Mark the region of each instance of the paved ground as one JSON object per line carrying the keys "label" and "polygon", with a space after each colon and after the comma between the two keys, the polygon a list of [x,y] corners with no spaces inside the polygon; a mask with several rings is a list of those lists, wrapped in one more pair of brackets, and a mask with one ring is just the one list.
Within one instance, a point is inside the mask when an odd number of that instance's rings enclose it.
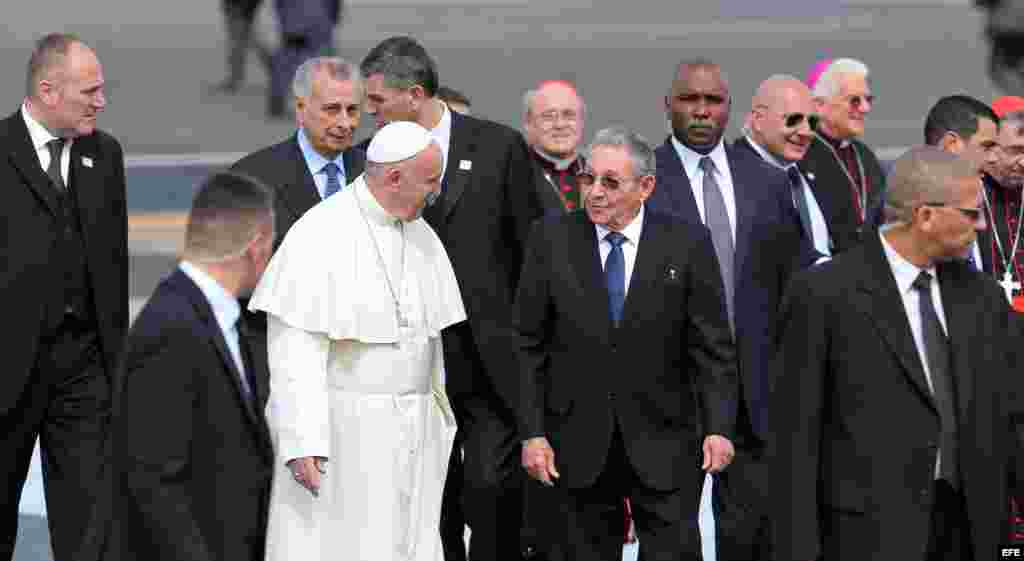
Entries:
{"label": "paved ground", "polygon": [[[565,0],[351,0],[338,46],[341,54],[356,62],[379,40],[393,34],[409,34],[419,38],[437,59],[442,81],[471,95],[476,113],[518,127],[522,92],[540,79],[574,79],[587,100],[589,132],[612,123],[624,123],[658,142],[666,132],[661,100],[676,62],[685,57],[708,56],[723,64],[732,82],[734,126],[740,122],[756,83],[774,72],[802,75],[819,56],[855,56],[871,65],[879,102],[869,122],[868,141],[877,147],[897,147],[919,142],[924,111],[940,96],[963,91],[987,100],[996,95],[985,73],[987,50],[980,34],[982,19],[967,0],[779,0],[757,4],[748,0],[688,1],[674,3]],[[21,72],[33,39],[55,28],[78,33],[97,48],[105,66],[110,105],[100,124],[121,139],[129,156],[129,206],[134,214],[131,234],[133,310],[137,308],[172,264],[180,239],[180,212],[188,207],[193,189],[211,169],[290,134],[292,123],[263,119],[266,74],[252,61],[249,84],[238,97],[215,96],[208,89],[223,73],[223,35],[217,0],[178,0],[174,2],[93,1],[61,3],[61,24],[54,26],[52,3],[20,3],[17,25],[8,24],[0,38],[0,68],[9,69],[9,80],[0,81],[0,101],[12,112],[23,93]],[[25,491],[17,561],[49,561],[40,479],[35,471]],[[268,6],[261,15],[261,29],[270,40],[275,28]]]}

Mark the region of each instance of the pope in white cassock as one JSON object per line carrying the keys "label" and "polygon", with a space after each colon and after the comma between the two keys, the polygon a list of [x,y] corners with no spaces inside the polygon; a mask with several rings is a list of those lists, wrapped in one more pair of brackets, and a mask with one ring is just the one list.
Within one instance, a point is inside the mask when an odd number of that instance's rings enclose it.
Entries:
{"label": "pope in white cassock", "polygon": [[421,216],[424,208],[438,197],[443,167],[441,150],[425,128],[410,122],[397,122],[380,129],[368,148],[366,172],[345,189],[309,210],[289,231],[251,298],[250,309],[267,311],[271,389],[267,413],[277,457],[270,504],[266,559],[276,561],[344,559],[442,561],[439,528],[442,493],[456,425],[444,390],[441,330],[466,319],[458,285],[442,243]]}

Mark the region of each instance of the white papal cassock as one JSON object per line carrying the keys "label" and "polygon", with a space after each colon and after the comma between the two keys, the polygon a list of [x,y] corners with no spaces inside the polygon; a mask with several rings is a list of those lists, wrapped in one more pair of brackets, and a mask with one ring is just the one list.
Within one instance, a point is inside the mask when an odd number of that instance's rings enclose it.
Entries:
{"label": "white papal cassock", "polygon": [[[361,176],[346,189],[311,209],[290,229],[251,299],[250,308],[268,312],[271,391],[266,415],[275,440],[276,460],[269,515],[266,560],[278,561],[351,559],[360,561],[389,560],[442,561],[439,533],[441,498],[455,430],[454,418],[444,390],[441,329],[466,319],[460,292],[446,252],[433,230],[421,219],[401,225],[378,204]],[[318,498],[296,482],[286,466],[288,459],[320,455],[329,458]]]}

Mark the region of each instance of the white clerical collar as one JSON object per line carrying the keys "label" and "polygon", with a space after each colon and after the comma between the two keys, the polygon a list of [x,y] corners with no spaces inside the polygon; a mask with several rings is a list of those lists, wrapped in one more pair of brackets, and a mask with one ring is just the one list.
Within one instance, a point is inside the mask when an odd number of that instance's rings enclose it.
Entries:
{"label": "white clerical collar", "polygon": [[[645,210],[642,203],[640,209],[636,217],[620,232],[627,239],[625,240],[637,246],[642,230]],[[613,230],[603,225],[595,224],[597,236],[599,242],[604,241],[606,235]]]}
{"label": "white clerical collar", "polygon": [[570,157],[562,159],[554,158],[537,147],[534,147],[534,152],[539,156],[553,165],[555,170],[559,171],[563,171],[567,169],[576,161],[578,156],[575,153]]}
{"label": "white clerical collar", "polygon": [[[27,105],[27,102],[23,102],[21,112],[30,136],[34,150],[39,151],[46,147],[48,142],[58,138],[51,133],[48,129],[32,117]],[[73,142],[72,138],[62,139],[65,141],[65,145],[70,147]]]}
{"label": "white clerical collar", "polygon": [[936,268],[933,266],[923,269],[908,261],[895,250],[886,238],[883,231],[878,234],[881,240],[885,254],[897,284],[900,293],[903,294],[908,292],[913,288],[913,284],[922,271],[929,273],[933,279],[936,279]]}
{"label": "white clerical collar", "polygon": [[[671,140],[682,163],[688,178],[692,178],[699,167],[701,159],[706,156],[697,152],[684,145],[672,134]],[[715,165],[720,174],[729,169],[728,162],[724,147],[724,142],[720,139],[718,143],[707,155]]]}
{"label": "white clerical collar", "polygon": [[233,329],[240,315],[241,309],[238,300],[220,285],[218,281],[196,266],[183,259],[177,267],[196,284],[208,302],[222,331],[227,332]]}
{"label": "white clerical collar", "polygon": [[400,220],[389,213],[384,209],[370,190],[368,185],[363,181],[359,181],[356,185],[355,194],[365,212],[368,219],[381,226],[392,227],[396,227],[400,225]]}
{"label": "white clerical collar", "polygon": [[796,162],[790,162],[781,158],[779,158],[769,152],[763,147],[752,139],[750,135],[746,135],[745,137],[747,141],[763,160],[772,165],[781,169],[786,170],[791,167],[796,165]]}

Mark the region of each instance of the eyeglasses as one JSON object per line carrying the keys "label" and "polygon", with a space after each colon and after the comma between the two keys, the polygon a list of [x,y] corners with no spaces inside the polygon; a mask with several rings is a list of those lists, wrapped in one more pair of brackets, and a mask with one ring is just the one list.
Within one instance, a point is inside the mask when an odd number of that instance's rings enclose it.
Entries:
{"label": "eyeglasses", "polygon": [[942,207],[953,208],[957,210],[966,218],[972,222],[977,222],[983,218],[983,208],[966,208],[949,205],[945,203],[924,203],[923,206],[936,207]]}
{"label": "eyeglasses", "polygon": [[579,117],[578,113],[574,110],[567,109],[562,111],[551,110],[538,114],[537,117],[538,122],[545,127],[550,127],[555,125],[560,118],[564,121],[570,124],[574,124],[578,121]]}
{"label": "eyeglasses", "polygon": [[812,132],[817,130],[819,124],[820,118],[819,116],[814,114],[807,115],[800,113],[783,114],[784,123],[787,128],[795,128],[797,127],[806,120],[808,126]]}
{"label": "eyeglasses", "polygon": [[847,102],[851,108],[856,109],[860,109],[866,104],[873,106],[875,104],[876,96],[868,94],[863,96],[857,95],[850,96],[847,100]]}
{"label": "eyeglasses", "polygon": [[620,178],[609,176],[596,176],[593,174],[585,171],[576,175],[577,182],[580,187],[589,188],[593,186],[596,182],[600,182],[603,187],[609,190],[618,190],[622,184],[632,181],[636,177]]}

